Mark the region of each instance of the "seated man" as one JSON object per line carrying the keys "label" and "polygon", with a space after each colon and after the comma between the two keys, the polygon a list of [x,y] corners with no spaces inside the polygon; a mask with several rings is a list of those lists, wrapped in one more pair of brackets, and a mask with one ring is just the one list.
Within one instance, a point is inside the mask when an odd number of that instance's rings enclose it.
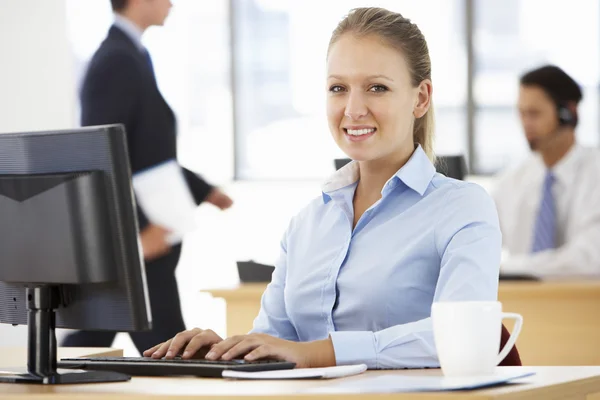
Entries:
{"label": "seated man", "polygon": [[503,257],[501,272],[530,274],[540,277],[553,276],[600,274],[600,152],[596,149],[582,147],[575,142],[575,130],[578,120],[578,104],[582,98],[582,92],[578,84],[562,70],[555,66],[545,66],[527,73],[521,77],[518,106],[526,138],[533,153],[523,164],[501,177],[494,191],[503,237],[503,246],[507,257]]}

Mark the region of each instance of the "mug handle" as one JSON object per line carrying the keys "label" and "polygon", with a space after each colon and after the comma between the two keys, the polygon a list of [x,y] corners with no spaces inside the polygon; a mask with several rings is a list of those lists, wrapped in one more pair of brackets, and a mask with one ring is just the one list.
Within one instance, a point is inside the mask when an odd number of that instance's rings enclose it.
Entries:
{"label": "mug handle", "polygon": [[516,313],[502,313],[502,319],[506,318],[515,320],[515,324],[511,334],[504,347],[501,351],[497,357],[496,364],[497,366],[507,356],[510,351],[514,346],[519,335],[522,327],[523,319],[521,315]]}

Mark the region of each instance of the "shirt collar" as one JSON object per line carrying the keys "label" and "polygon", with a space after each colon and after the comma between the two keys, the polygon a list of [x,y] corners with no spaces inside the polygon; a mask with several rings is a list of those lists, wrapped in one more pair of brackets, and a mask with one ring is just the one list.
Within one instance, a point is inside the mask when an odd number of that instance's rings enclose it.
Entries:
{"label": "shirt collar", "polygon": [[[435,168],[420,145],[417,145],[415,150],[405,165],[398,170],[386,183],[382,190],[382,196],[386,193],[397,186],[398,182],[402,182],[408,187],[423,196],[431,181],[436,172]],[[330,200],[333,193],[343,188],[353,185],[358,182],[360,176],[359,165],[357,161],[352,161],[333,174],[322,187],[323,200],[326,203]]]}
{"label": "shirt collar", "polygon": [[558,163],[553,166],[552,171],[556,179],[560,182],[569,182],[576,173],[578,165],[578,161],[582,155],[583,151],[582,147],[577,144],[574,144]]}
{"label": "shirt collar", "polygon": [[142,40],[143,30],[139,27],[133,22],[125,17],[115,12],[114,17],[114,25],[120,29],[129,37],[139,50],[144,50],[144,45],[143,47]]}

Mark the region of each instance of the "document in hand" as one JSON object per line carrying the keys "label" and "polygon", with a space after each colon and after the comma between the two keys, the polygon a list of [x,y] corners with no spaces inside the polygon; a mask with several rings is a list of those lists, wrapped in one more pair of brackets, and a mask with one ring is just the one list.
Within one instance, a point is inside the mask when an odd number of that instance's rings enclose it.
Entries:
{"label": "document in hand", "polygon": [[173,244],[180,242],[184,234],[194,230],[196,226],[194,220],[194,212],[197,206],[191,194],[180,167],[176,160],[171,160],[138,173],[133,176],[133,186],[138,204],[151,222],[171,230],[169,241]]}
{"label": "document in hand", "polygon": [[367,370],[367,366],[363,363],[358,365],[340,366],[321,368],[305,368],[282,370],[251,372],[225,370],[222,374],[223,378],[248,379],[273,380],[274,379],[326,379],[337,378],[360,374]]}

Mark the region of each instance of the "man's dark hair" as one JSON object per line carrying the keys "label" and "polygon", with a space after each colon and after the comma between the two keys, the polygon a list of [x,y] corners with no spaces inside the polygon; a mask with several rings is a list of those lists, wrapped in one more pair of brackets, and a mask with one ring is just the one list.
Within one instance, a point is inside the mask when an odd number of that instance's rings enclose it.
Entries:
{"label": "man's dark hair", "polygon": [[128,0],[111,0],[111,3],[113,11],[117,12],[122,11],[126,8]]}
{"label": "man's dark hair", "polygon": [[544,90],[558,105],[564,105],[570,102],[577,104],[582,100],[583,96],[581,89],[577,82],[561,69],[553,65],[547,65],[528,72],[523,75],[520,80],[521,85],[526,86],[537,86]]}

